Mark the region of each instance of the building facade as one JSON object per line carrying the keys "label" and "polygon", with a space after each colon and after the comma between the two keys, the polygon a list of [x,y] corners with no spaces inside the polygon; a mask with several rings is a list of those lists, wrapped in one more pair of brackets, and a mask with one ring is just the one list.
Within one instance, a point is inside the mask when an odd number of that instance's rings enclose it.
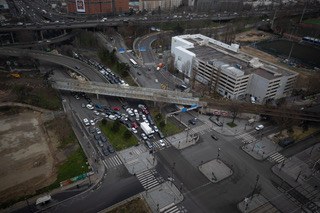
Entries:
{"label": "building facade", "polygon": [[113,14],[128,12],[129,10],[129,0],[68,0],[67,4],[69,13],[90,14],[110,14],[115,13]]}
{"label": "building facade", "polygon": [[243,98],[247,95],[254,96],[259,103],[263,103],[269,100],[282,98],[290,95],[297,78],[298,74],[292,71],[269,64],[265,62],[262,63],[258,58],[253,58],[240,52],[239,45],[235,44],[229,45],[205,36],[198,34],[193,35],[187,35],[177,36],[172,38],[172,46],[171,53],[174,57],[174,63],[176,68],[185,75],[185,81],[195,80],[207,86],[210,91],[215,91],[226,98],[233,99]]}
{"label": "building facade", "polygon": [[145,10],[149,11],[158,10],[159,7],[162,10],[171,10],[175,8],[180,6],[182,4],[182,0],[140,0],[140,10]]}

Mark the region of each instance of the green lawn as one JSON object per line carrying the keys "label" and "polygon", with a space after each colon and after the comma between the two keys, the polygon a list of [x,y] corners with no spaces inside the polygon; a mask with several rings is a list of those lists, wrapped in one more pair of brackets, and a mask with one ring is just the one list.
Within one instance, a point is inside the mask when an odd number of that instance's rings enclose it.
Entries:
{"label": "green lawn", "polygon": [[86,163],[87,159],[84,153],[80,147],[78,149],[71,154],[70,155],[67,160],[62,163],[58,168],[58,172],[57,179],[54,183],[46,187],[39,190],[37,190],[37,194],[41,194],[42,193],[47,192],[60,186],[60,182],[88,172],[89,170],[88,166]]}
{"label": "green lawn", "polygon": [[238,126],[234,123],[231,122],[227,123],[228,126],[232,128]]}
{"label": "green lawn", "polygon": [[119,151],[133,146],[138,145],[138,141],[136,137],[135,137],[132,132],[130,137],[126,137],[125,133],[127,129],[124,125],[121,124],[119,130],[116,132],[111,130],[114,122],[108,120],[106,124],[107,125],[100,124],[100,128],[107,137],[109,140],[109,141],[116,151]]}
{"label": "green lawn", "polygon": [[161,118],[158,118],[157,116],[159,113],[159,111],[152,109],[150,109],[151,114],[157,126],[160,130],[165,136],[170,136],[179,133],[183,131],[183,128],[181,128],[171,121],[169,117],[167,120],[167,124],[164,125],[164,121],[165,119],[163,115],[161,115]]}
{"label": "green lawn", "polygon": [[309,19],[305,21],[304,22],[304,23],[311,24],[313,24],[320,25],[320,19]]}

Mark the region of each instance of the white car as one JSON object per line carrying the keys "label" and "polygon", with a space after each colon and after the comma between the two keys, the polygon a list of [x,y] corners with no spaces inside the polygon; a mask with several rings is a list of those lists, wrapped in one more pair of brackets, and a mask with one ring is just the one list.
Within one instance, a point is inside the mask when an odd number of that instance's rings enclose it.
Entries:
{"label": "white car", "polygon": [[132,129],[131,127],[132,132],[136,134],[137,132],[137,130],[136,129],[132,127]]}
{"label": "white car", "polygon": [[98,111],[94,110],[93,112],[95,115],[99,115],[100,113]]}
{"label": "white car", "polygon": [[86,107],[91,110],[95,109],[94,108],[91,104],[87,104]]}
{"label": "white car", "polygon": [[145,133],[141,133],[141,137],[145,140],[147,140],[148,139]]}
{"label": "white car", "polygon": [[86,126],[90,126],[89,120],[86,118],[84,118],[83,121]]}
{"label": "white car", "polygon": [[95,122],[92,120],[90,120],[90,124],[93,125],[95,125]]}
{"label": "white car", "polygon": [[263,125],[259,125],[254,128],[258,131],[263,129],[265,127]]}
{"label": "white car", "polygon": [[163,140],[160,140],[159,143],[161,147],[165,147],[166,145]]}
{"label": "white car", "polygon": [[153,128],[155,132],[158,132],[159,131],[157,127],[158,126],[154,126]]}
{"label": "white car", "polygon": [[142,119],[145,120],[146,120],[146,117],[143,113],[142,115]]}
{"label": "white car", "polygon": [[134,113],[133,113],[131,108],[127,108],[126,111],[130,116],[134,116]]}
{"label": "white car", "polygon": [[113,115],[109,115],[109,117],[108,118],[112,120],[116,120],[117,118],[117,117]]}

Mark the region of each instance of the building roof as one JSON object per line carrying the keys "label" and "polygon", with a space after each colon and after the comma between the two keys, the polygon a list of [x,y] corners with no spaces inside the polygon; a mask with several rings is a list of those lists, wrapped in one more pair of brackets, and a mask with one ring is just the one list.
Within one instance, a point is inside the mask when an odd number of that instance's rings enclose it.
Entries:
{"label": "building roof", "polygon": [[[233,71],[237,73],[236,76],[241,76],[240,73],[243,72],[242,76],[254,73],[263,77],[270,80],[283,76],[297,75],[297,73],[274,65],[268,64],[265,62],[255,64],[260,64],[263,66],[255,68],[250,65],[250,62],[253,58],[245,54],[240,52],[236,52],[230,48],[232,45],[228,45],[208,37],[201,35],[198,34],[194,35],[188,35],[176,36],[189,42],[193,43],[194,48],[188,48],[188,52],[189,51],[195,54],[197,58],[207,63],[215,66],[220,68],[224,63],[234,68]],[[236,70],[242,71],[240,72]]]}

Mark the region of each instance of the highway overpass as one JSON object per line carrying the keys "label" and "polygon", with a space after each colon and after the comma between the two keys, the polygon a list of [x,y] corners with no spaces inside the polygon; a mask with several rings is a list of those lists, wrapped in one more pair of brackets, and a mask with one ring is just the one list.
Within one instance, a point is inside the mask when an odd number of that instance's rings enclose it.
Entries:
{"label": "highway overpass", "polygon": [[166,90],[149,88],[140,87],[126,86],[118,84],[111,84],[98,82],[88,81],[82,81],[67,79],[51,79],[52,87],[56,89],[68,91],[82,92],[94,94],[111,96],[152,101],[157,102],[162,102],[178,104],[183,105],[202,105],[206,103],[200,102],[198,98],[192,97],[192,93],[187,93],[175,91]]}

